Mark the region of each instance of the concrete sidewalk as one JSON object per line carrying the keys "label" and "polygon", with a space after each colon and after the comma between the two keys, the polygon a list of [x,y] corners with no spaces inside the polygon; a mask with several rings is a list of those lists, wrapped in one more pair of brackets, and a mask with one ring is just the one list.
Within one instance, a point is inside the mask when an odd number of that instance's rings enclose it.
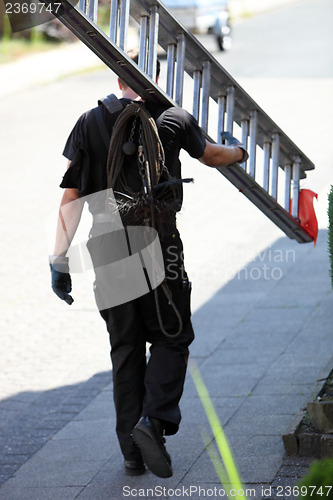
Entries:
{"label": "concrete sidewalk", "polygon": [[50,83],[64,77],[80,72],[89,70],[90,71],[95,68],[103,69],[103,64],[96,55],[91,52],[84,44],[77,42],[70,44],[66,44],[58,48],[36,54],[29,55],[22,58],[15,62],[0,65],[0,97],[5,97],[25,91],[30,88]]}
{"label": "concrete sidewalk", "polygon": [[[123,475],[121,456],[114,432],[115,422],[107,339],[89,292],[88,306],[84,309],[80,284],[75,277],[75,303],[69,312],[50,292],[45,248],[34,236],[40,234],[40,223],[36,214],[44,214],[46,207],[57,205],[55,189],[63,172],[59,160],[63,143],[76,115],[90,98],[95,104],[96,95],[104,95],[104,87],[115,88],[107,72],[69,79],[67,87],[60,78],[100,63],[83,45],[74,45],[65,52],[61,49],[15,63],[9,72],[0,65],[1,119],[8,127],[0,149],[4,157],[0,177],[3,187],[0,215],[2,226],[2,282],[7,284],[0,291],[2,332],[0,426],[1,500],[48,500],[87,499],[158,498],[187,497],[190,491],[193,499],[218,498],[219,482],[201,437],[201,431],[212,434],[189,374],[182,403],[183,421],[179,434],[168,439],[167,447],[173,458],[174,476],[166,481],[149,474],[138,478],[129,478]],[[191,358],[199,367],[231,445],[244,483],[256,493],[248,496],[260,500],[269,490],[270,485],[292,485],[306,470],[307,460],[283,460],[282,435],[296,414],[309,398],[316,383],[332,357],[332,294],[328,277],[327,232],[321,229],[316,249],[290,241],[218,174],[183,159],[184,177],[195,177],[196,182],[187,192],[180,223],[188,272],[193,280],[193,317],[196,339],[191,350]],[[314,123],[320,124],[319,132],[308,127],[308,110],[304,105],[313,91],[312,81],[262,80],[258,78],[245,81],[245,88],[268,104],[264,109],[278,117],[277,122],[287,121],[291,136],[318,166],[303,186],[319,192],[318,212],[321,227],[326,228],[326,195],[331,179],[331,152],[328,146],[331,135],[332,81],[326,78],[316,82],[317,100],[311,116]],[[33,111],[46,103],[42,126]],[[35,143],[27,132],[27,122],[35,134]],[[198,203],[209,208],[209,222],[205,210],[198,210]],[[32,282],[41,285],[32,290]],[[36,177],[43,187],[36,186]]]}
{"label": "concrete sidewalk", "polygon": [[[272,246],[259,254],[256,259],[243,269],[194,314],[193,321],[198,334],[191,350],[191,359],[199,368],[231,445],[238,467],[249,497],[260,499],[274,480],[281,466],[284,452],[281,436],[295,415],[308,399],[312,389],[332,355],[332,296],[327,270],[326,231],[321,230],[316,251],[309,245],[298,245],[283,237]],[[0,500],[117,500],[139,496],[150,498],[172,498],[181,492],[184,499],[190,491],[192,499],[220,498],[222,494],[218,477],[207,453],[201,435],[202,431],[211,437],[211,432],[190,375],[188,375],[182,404],[183,422],[179,435],[167,439],[167,447],[173,459],[174,476],[166,480],[158,479],[149,472],[139,478],[129,478],[123,474],[121,456],[114,432],[115,420],[112,402],[112,384],[105,378],[106,385],[98,390],[92,400],[26,462],[0,489]],[[297,475],[306,472],[302,465],[297,472],[294,464],[292,477],[285,477],[283,487],[292,486]],[[71,404],[73,409],[79,400],[74,396],[67,399],[67,411]],[[40,430],[45,429],[45,419],[39,425]]]}

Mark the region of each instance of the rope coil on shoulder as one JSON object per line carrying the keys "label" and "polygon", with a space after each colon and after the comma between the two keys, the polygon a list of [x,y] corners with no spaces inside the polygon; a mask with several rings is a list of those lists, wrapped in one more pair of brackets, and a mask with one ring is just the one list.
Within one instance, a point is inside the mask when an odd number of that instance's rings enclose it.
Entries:
{"label": "rope coil on shoulder", "polygon": [[[139,120],[139,143],[137,148],[139,169],[143,185],[143,197],[147,205],[147,213],[144,219],[144,224],[148,225],[156,230],[155,211],[155,206],[158,200],[158,196],[163,196],[164,192],[169,189],[175,197],[174,186],[176,182],[172,179],[165,165],[165,156],[163,146],[160,139],[155,121],[142,104],[134,102],[127,106],[119,116],[114,126],[109,147],[107,162],[107,187],[113,189],[114,193],[125,196],[128,204],[134,203],[137,195],[127,184],[124,168],[124,148],[131,152],[132,146],[128,143],[133,143],[134,130]],[[178,330],[173,335],[166,331],[163,322],[157,288],[154,289],[154,296],[158,320],[161,331],[166,337],[173,338],[179,336],[183,328],[182,318],[173,300],[172,293],[164,279],[160,286],[176,316],[178,323]],[[161,189],[157,189],[163,171],[167,174],[168,180],[161,184]],[[130,119],[134,121],[128,140],[128,126]]]}

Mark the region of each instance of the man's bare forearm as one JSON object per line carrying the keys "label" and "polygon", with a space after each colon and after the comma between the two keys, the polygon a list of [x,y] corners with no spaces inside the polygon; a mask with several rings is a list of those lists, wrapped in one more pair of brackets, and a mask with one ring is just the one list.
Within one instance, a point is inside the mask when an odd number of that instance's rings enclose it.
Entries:
{"label": "man's bare forearm", "polygon": [[200,161],[208,166],[215,167],[220,167],[227,166],[234,163],[242,160],[243,156],[243,150],[236,146],[227,146],[216,144],[211,143],[206,140],[206,146],[204,154],[200,159]]}
{"label": "man's bare forearm", "polygon": [[54,251],[54,255],[61,256],[65,256],[73,239],[81,218],[83,204],[79,198],[77,190],[71,189],[66,189],[61,202],[60,207],[57,228],[56,235],[56,239]]}

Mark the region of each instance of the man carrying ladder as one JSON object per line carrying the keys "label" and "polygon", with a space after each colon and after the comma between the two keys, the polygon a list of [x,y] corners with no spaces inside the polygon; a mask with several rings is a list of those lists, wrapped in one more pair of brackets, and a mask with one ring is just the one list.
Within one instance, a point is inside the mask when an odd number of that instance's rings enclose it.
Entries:
{"label": "man carrying ladder", "polygon": [[[110,189],[114,191],[118,212],[125,227],[124,234],[128,225],[147,226],[157,231],[162,251],[165,276],[162,283],[141,296],[112,307],[105,307],[106,296],[117,284],[107,282],[98,272],[96,263],[102,253],[109,253],[108,244],[114,247],[115,237],[110,240],[99,230],[110,214],[101,212],[101,206],[89,204],[94,221],[88,246],[96,272],[95,293],[98,306],[110,336],[115,405],[117,418],[116,431],[125,462],[125,474],[142,475],[148,467],[155,475],[166,478],[172,475],[171,459],[165,448],[165,435],[174,435],[178,430],[181,418],[179,404],[183,390],[190,343],[195,339],[191,323],[190,300],[191,286],[184,268],[182,243],[176,225],[176,215],[182,204],[182,181],[179,154],[182,148],[205,165],[218,168],[245,161],[248,156],[244,147],[228,133],[229,146],[214,144],[206,140],[195,118],[182,108],[157,105],[149,101],[144,102],[124,81],[118,80],[122,96],[120,100],[110,98],[100,102],[98,107],[83,114],[77,122],[67,141],[64,152],[69,161],[68,169],[61,184],[65,191],[62,199],[54,254],[50,258],[53,291],[65,302],[72,304],[70,270],[66,256],[80,219],[82,207],[76,200]],[[126,138],[118,151],[115,145],[122,129]],[[146,342],[151,343],[149,360],[146,362]],[[133,51],[128,55],[138,63],[138,53]],[[66,207],[67,217],[65,223],[60,213]],[[108,152],[105,136],[112,137]],[[129,116],[128,122],[121,124],[126,112]],[[152,150],[157,146],[156,158],[152,156]]]}

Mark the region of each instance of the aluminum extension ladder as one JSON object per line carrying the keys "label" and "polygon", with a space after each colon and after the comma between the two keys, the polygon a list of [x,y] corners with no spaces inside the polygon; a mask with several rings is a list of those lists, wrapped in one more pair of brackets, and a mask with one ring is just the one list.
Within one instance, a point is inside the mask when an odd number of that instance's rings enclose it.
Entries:
{"label": "aluminum extension ladder", "polygon": [[[186,28],[180,24],[170,11],[158,0],[110,0],[110,30],[107,35],[97,24],[98,0],[79,0],[78,7],[70,0],[61,0],[60,9],[58,0],[43,0],[48,4],[58,5],[56,16],[112,70],[144,99],[149,99],[161,104],[182,106],[185,71],[193,79],[193,103],[191,112],[197,118],[206,138],[214,142],[208,133],[209,123],[208,117],[214,107],[217,114],[216,142],[221,143],[220,131],[225,130],[236,135],[234,128],[238,128],[239,139],[249,149],[249,160],[241,165],[237,164],[218,170],[233,184],[289,237],[301,243],[312,241],[312,237],[301,226],[298,217],[300,180],[306,177],[306,171],[314,169],[314,165],[290,139],[250,97]],[[139,26],[139,65],[135,64],[125,53],[129,24],[134,20]],[[162,90],[155,82],[158,45],[166,52],[167,64],[166,91]]]}

